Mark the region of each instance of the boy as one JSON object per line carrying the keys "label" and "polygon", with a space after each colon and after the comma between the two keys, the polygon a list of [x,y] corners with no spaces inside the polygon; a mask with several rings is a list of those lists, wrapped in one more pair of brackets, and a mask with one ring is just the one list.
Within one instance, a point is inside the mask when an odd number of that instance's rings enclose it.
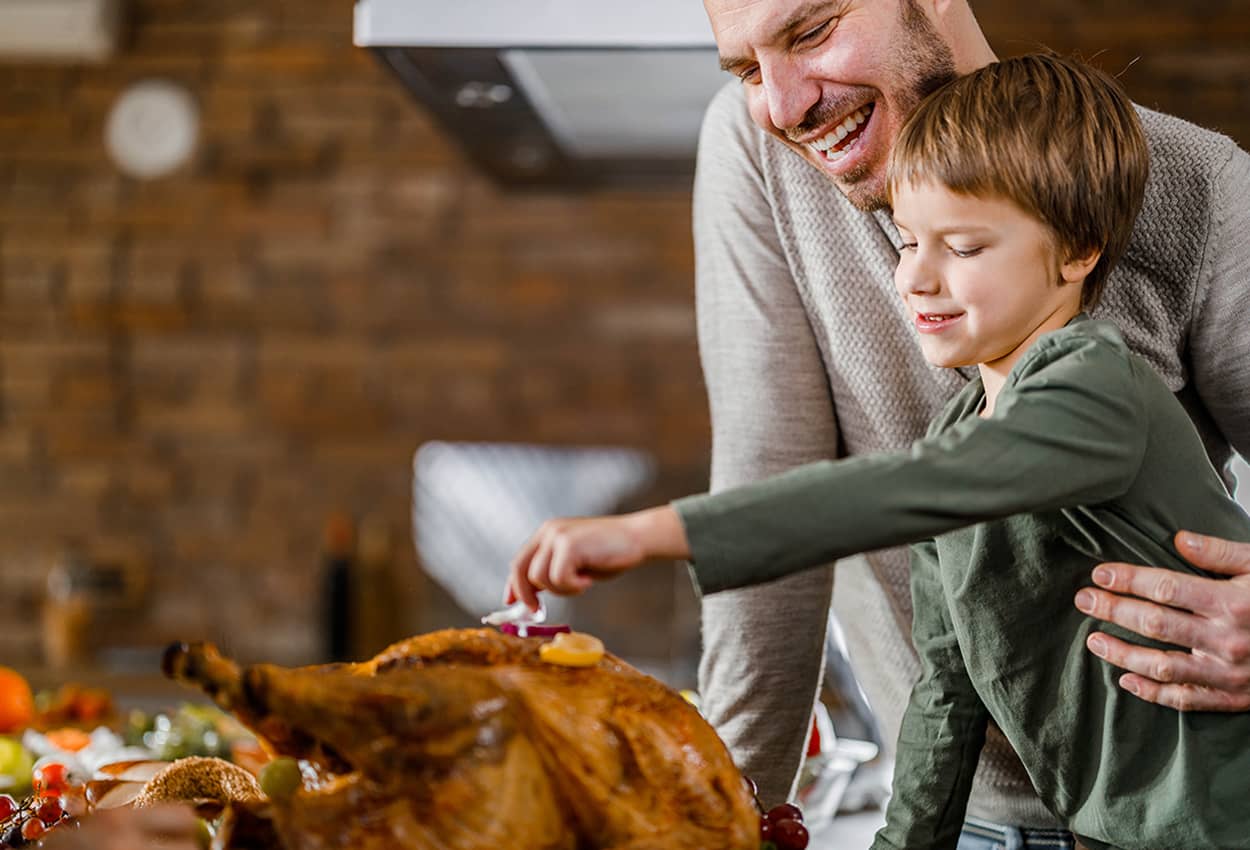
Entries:
{"label": "boy", "polygon": [[1193,572],[1169,544],[1170,529],[1189,528],[1237,540],[1250,540],[1250,522],[1226,493],[1181,405],[1142,359],[1129,353],[1115,327],[1085,317],[1126,243],[1144,191],[1148,157],[1132,105],[1110,77],[1053,56],[1028,56],[991,65],[942,87],[910,117],[891,154],[889,195],[903,245],[895,283],[929,362],[946,368],[976,364],[979,373],[907,452],[812,464],[758,484],[617,518],[557,521],[546,524],[514,560],[508,595],[536,605],[536,588],[579,593],[594,580],[654,559],[688,558],[703,593],[765,581],[857,552],[912,541],[913,639],[924,663],[899,735],[894,794],[874,848],[955,847],[988,719],[993,718],[1019,755],[1042,799],[1090,848],[1224,848],[1245,845],[1250,832],[1250,715],[1178,714],[1117,689],[1113,671],[1083,651],[1084,638],[1097,627],[1070,606],[1093,564],[1103,561],[1157,563]]}

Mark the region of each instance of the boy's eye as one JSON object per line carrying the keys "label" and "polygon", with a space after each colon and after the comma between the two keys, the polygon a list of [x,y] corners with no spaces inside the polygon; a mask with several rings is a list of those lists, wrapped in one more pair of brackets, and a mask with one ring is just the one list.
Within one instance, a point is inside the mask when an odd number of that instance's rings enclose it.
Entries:
{"label": "boy's eye", "polygon": [[907,241],[901,243],[900,247],[900,251],[913,250],[917,249],[917,243],[913,241],[914,242],[905,242]]}
{"label": "boy's eye", "polygon": [[967,248],[963,249],[954,247],[950,247],[950,251],[956,256],[960,258],[968,258],[976,255],[981,252],[982,248],[980,247]]}

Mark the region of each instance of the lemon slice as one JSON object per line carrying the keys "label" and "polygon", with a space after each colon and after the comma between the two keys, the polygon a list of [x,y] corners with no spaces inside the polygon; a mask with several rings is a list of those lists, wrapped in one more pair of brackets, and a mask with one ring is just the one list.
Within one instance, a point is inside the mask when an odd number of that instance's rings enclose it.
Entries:
{"label": "lemon slice", "polygon": [[596,665],[604,655],[605,650],[602,642],[594,636],[578,632],[557,634],[552,641],[540,647],[540,659],[545,662],[561,666],[574,667],[588,667]]}

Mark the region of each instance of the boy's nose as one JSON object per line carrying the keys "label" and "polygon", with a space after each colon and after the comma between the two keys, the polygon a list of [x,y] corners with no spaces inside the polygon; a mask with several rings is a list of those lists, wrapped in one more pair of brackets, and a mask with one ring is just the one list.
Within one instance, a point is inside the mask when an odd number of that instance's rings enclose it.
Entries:
{"label": "boy's nose", "polygon": [[896,288],[904,296],[911,294],[920,295],[932,295],[938,293],[941,289],[941,283],[939,275],[929,266],[917,258],[909,261],[904,257],[896,268],[895,277]]}
{"label": "boy's nose", "polygon": [[761,65],[760,72],[770,120],[776,129],[786,132],[802,125],[811,109],[820,101],[820,84],[805,72],[803,65],[788,57],[783,57]]}

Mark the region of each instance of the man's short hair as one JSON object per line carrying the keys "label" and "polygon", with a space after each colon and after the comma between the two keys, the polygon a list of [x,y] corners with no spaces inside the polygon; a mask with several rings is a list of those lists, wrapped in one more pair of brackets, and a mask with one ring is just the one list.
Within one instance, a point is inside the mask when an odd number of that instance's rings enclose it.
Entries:
{"label": "man's short hair", "polygon": [[1132,104],[1118,83],[1106,73],[1081,63],[1050,54],[1032,54],[996,62],[950,82],[923,101],[904,126],[891,154],[887,190],[891,205],[895,185],[933,181],[957,193],[1007,198],[1051,227],[1064,259],[1076,259],[1101,249],[1101,257],[1087,277],[1082,293],[1082,307],[1095,306],[1110,270],[1126,248],[1144,194],[1149,158],[1145,136]]}

